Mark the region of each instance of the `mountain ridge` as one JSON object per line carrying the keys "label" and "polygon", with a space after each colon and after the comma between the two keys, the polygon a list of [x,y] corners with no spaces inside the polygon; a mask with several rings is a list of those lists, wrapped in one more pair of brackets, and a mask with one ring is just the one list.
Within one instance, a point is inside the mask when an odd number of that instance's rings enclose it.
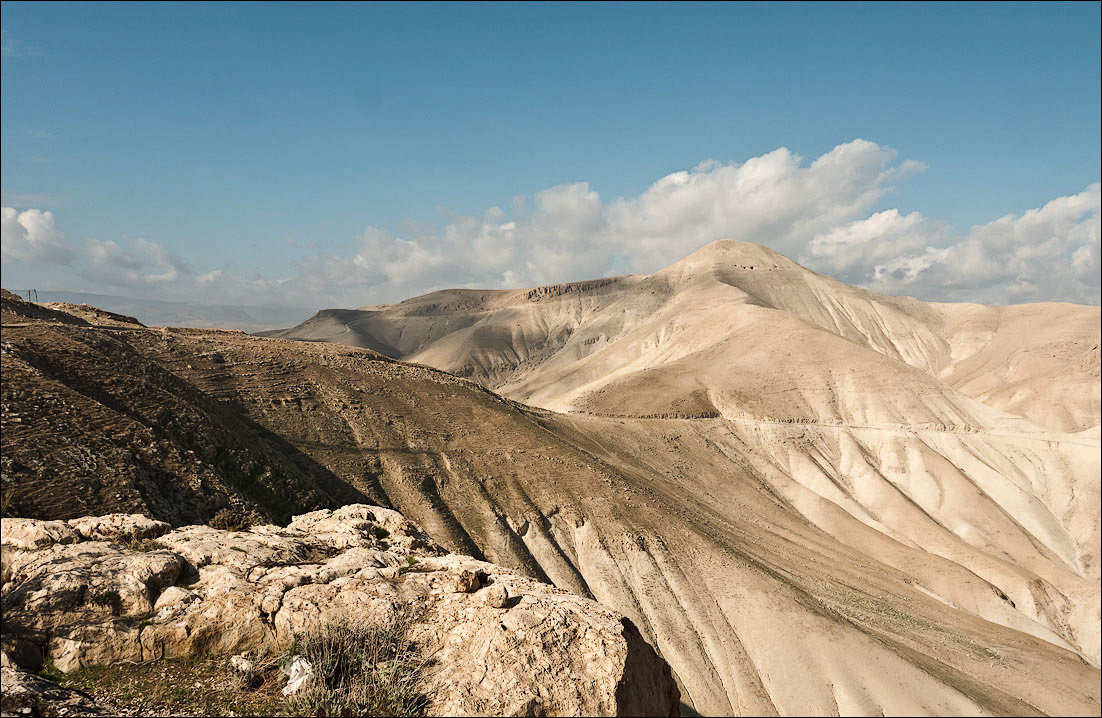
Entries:
{"label": "mountain ridge", "polygon": [[[911,298],[885,297],[815,273],[763,246],[720,239],[653,275],[634,275],[523,290],[446,290],[367,310],[324,310],[305,323],[267,336],[357,345],[475,379],[504,395],[551,410],[604,411],[587,394],[615,384],[640,371],[653,371],[688,354],[709,350],[709,345],[736,329],[756,335],[768,335],[766,324],[780,319],[791,323],[785,340],[795,344],[815,327],[924,372],[936,382],[1048,428],[1072,433],[1091,429],[1102,421],[1091,395],[1098,394],[1099,308],[1057,303],[991,307],[975,304],[924,303]],[[1013,391],[998,391],[984,365],[1014,360],[1002,379],[1016,384]],[[1048,358],[1082,362],[1090,371],[1070,373],[1040,356],[1048,349],[1070,356]],[[654,396],[643,414],[676,414],[679,408]],[[695,322],[698,335],[671,347],[670,335]],[[688,413],[720,411],[711,398],[693,403]],[[1050,383],[1043,392],[1028,386],[1031,378]],[[553,297],[549,306],[531,301],[532,294]],[[730,322],[736,309],[747,320],[737,327]],[[755,307],[779,313],[751,317]],[[1005,346],[1023,338],[1025,347]]]}

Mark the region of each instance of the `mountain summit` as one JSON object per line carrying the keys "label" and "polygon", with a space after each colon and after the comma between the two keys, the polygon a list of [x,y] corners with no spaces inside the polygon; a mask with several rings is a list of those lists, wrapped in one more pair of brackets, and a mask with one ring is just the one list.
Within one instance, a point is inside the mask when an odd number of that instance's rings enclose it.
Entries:
{"label": "mountain summit", "polygon": [[[1002,307],[924,302],[875,294],[811,272],[775,251],[755,244],[720,239],[655,274],[619,277],[518,290],[444,290],[390,305],[353,310],[325,310],[301,325],[268,336],[360,346],[471,378],[512,399],[553,410],[610,414],[751,417],[781,420],[904,424],[946,423],[989,428],[1017,416],[1044,428],[1067,432],[1088,431],[1099,425],[1099,308],[1053,303]],[[843,394],[851,388],[874,384],[881,389],[870,401],[853,402]]]}

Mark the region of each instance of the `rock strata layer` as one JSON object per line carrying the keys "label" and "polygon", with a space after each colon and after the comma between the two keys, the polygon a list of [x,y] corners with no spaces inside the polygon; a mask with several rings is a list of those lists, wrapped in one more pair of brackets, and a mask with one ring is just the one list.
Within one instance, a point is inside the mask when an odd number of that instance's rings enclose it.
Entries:
{"label": "rock strata layer", "polygon": [[359,504],[297,516],[287,527],[257,526],[238,532],[193,525],[176,529],[140,516],[113,515],[56,522],[3,519],[3,640],[5,694],[9,682],[34,683],[16,673],[48,659],[64,673],[86,666],[198,655],[230,655],[261,649],[283,650],[294,637],[340,621],[383,621],[401,612],[412,618],[411,637],[428,659],[423,680],[430,713],[442,715],[676,715],[680,698],[669,668],[628,620],[601,605],[492,564],[449,553],[396,511]]}

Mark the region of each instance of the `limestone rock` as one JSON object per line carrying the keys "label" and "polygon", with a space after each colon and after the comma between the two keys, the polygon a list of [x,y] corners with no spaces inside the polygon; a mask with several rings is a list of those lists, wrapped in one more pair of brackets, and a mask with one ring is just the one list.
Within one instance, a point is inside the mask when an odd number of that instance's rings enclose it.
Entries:
{"label": "limestone rock", "polygon": [[459,572],[456,578],[454,590],[459,593],[471,593],[478,590],[481,586],[481,582],[477,574],[472,571],[464,570]]}
{"label": "limestone rock", "polygon": [[110,514],[102,517],[88,516],[70,520],[66,523],[83,538],[91,540],[139,540],[156,538],[170,530],[171,526],[167,522],[155,520],[141,514]]}
{"label": "limestone rock", "polygon": [[40,521],[31,519],[15,518],[2,518],[0,522],[0,545],[20,549],[34,549],[52,545],[56,543],[74,543],[80,539],[79,535],[63,521]]}
{"label": "limestone rock", "polygon": [[502,584],[494,584],[485,589],[482,593],[482,598],[486,605],[495,608],[503,608],[507,606],[509,599],[509,595],[507,590]]}
{"label": "limestone rock", "polygon": [[[35,648],[64,672],[90,665],[206,654],[232,656],[263,649],[285,650],[296,636],[336,622],[387,620],[399,614],[411,617],[410,637],[427,658],[422,684],[431,714],[570,715],[677,714],[680,698],[669,668],[624,617],[596,603],[494,565],[446,552],[398,513],[374,506],[353,505],[295,517],[287,527],[258,526],[245,531],[223,531],[204,526],[185,526],[158,537],[159,550],[141,552],[106,540],[48,544],[44,539],[27,541],[38,549],[4,547],[3,627],[6,644],[19,639]],[[138,526],[107,516],[102,523],[81,520],[79,535],[102,536],[105,527]],[[28,536],[51,536],[43,522],[26,522],[21,529]],[[8,663],[19,663],[21,652],[7,652]]]}
{"label": "limestone rock", "polygon": [[230,661],[233,668],[243,673],[248,673],[254,670],[255,666],[254,662],[250,660],[243,654],[239,654],[231,657]]}
{"label": "limestone rock", "polygon": [[163,591],[157,599],[153,609],[158,612],[174,609],[184,605],[199,597],[193,591],[177,586],[170,586]]}
{"label": "limestone rock", "polygon": [[96,705],[92,699],[82,693],[61,687],[55,683],[32,673],[6,667],[0,668],[0,711],[5,716],[64,716],[73,715],[90,716],[111,715],[110,711],[105,710]]}

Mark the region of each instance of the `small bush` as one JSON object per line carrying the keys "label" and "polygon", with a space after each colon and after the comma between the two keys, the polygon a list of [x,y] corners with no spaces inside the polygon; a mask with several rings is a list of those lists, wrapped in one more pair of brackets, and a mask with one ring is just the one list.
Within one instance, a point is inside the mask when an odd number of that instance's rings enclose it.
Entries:
{"label": "small bush", "polygon": [[250,513],[239,508],[227,507],[219,510],[215,513],[208,523],[209,527],[221,530],[238,531],[245,530],[257,522],[257,517]]}
{"label": "small bush", "polygon": [[292,698],[291,707],[297,714],[316,716],[418,716],[424,714],[425,700],[420,691],[422,661],[416,648],[408,636],[409,618],[399,617],[379,625],[371,625],[357,621],[331,624],[314,633],[297,636],[287,655],[287,662],[297,655],[304,657],[312,667],[315,676],[314,683]]}
{"label": "small bush", "polygon": [[400,567],[398,571],[399,575],[402,575],[409,572],[414,571],[419,562],[414,556],[407,556],[407,565]]}
{"label": "small bush", "polygon": [[159,542],[155,539],[149,539],[125,538],[120,542],[127,550],[138,552],[148,552],[158,550],[166,549],[167,547]]}

